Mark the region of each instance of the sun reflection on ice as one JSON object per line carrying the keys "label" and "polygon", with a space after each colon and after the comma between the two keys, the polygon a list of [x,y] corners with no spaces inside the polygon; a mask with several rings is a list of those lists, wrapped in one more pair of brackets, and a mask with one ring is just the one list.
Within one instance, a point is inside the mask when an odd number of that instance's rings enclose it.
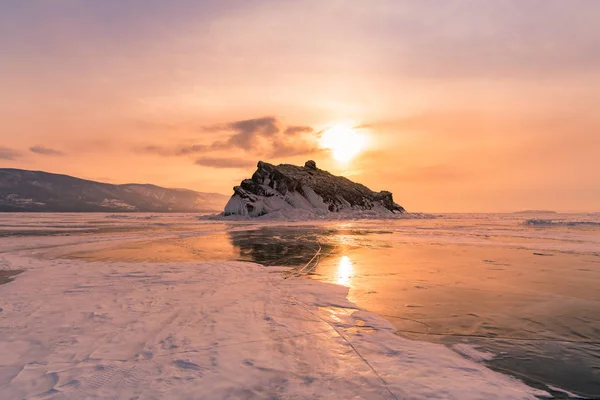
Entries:
{"label": "sun reflection on ice", "polygon": [[348,256],[342,256],[339,262],[338,267],[338,277],[337,284],[348,286],[350,285],[350,281],[353,276],[353,264]]}

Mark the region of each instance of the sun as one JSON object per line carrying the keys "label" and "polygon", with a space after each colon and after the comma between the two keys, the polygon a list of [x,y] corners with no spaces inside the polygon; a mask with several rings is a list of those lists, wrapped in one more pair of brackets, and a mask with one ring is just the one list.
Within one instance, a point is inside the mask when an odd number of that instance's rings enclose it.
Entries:
{"label": "sun", "polygon": [[350,126],[346,125],[335,125],[324,131],[319,142],[321,147],[327,149],[331,150],[333,158],[340,163],[347,163],[365,149],[367,143],[367,139],[365,135],[357,131]]}

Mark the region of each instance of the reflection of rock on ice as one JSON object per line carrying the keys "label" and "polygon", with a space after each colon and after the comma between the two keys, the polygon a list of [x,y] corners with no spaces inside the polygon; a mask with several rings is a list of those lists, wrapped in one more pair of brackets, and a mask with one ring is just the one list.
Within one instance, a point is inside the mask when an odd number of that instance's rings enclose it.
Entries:
{"label": "reflection of rock on ice", "polygon": [[337,284],[348,286],[353,275],[353,264],[348,256],[343,256],[340,260],[338,266],[338,277]]}

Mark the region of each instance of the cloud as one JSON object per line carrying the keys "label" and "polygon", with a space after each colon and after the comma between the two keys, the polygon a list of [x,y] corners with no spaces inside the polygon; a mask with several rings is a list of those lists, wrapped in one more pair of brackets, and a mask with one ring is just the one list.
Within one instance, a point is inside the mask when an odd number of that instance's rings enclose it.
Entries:
{"label": "cloud", "polygon": [[184,156],[197,154],[204,153],[208,152],[211,148],[211,146],[203,145],[190,145],[174,147],[170,147],[155,145],[146,145],[142,146],[134,147],[134,151],[139,152],[150,154],[153,154],[165,157]]}
{"label": "cloud", "polygon": [[174,151],[174,155],[186,155],[198,153],[202,153],[207,152],[210,148],[212,146],[200,145],[190,145],[192,146],[181,147],[177,149]]}
{"label": "cloud", "polygon": [[318,151],[315,130],[308,126],[286,126],[275,117],[269,116],[259,118],[235,121],[223,124],[202,127],[202,132],[216,132],[230,135],[223,140],[218,140],[208,144],[201,144],[183,145],[171,148],[162,146],[150,145],[139,147],[135,150],[162,156],[188,156],[198,154],[205,154],[227,150],[240,149],[255,156],[282,157],[287,157],[314,153]]}
{"label": "cloud", "polygon": [[53,149],[37,145],[29,148],[30,151],[37,154],[51,156],[62,156],[65,154],[64,153],[58,150]]}
{"label": "cloud", "polygon": [[229,128],[237,133],[228,139],[228,143],[242,148],[250,148],[255,145],[255,142],[258,137],[273,137],[279,133],[280,131],[279,121],[273,117],[264,117],[262,118],[252,119],[233,122],[229,124]]}
{"label": "cloud", "polygon": [[175,155],[174,151],[161,146],[151,145],[144,145],[146,146],[137,147],[133,150],[137,151],[150,154],[154,154],[162,156],[171,156]]}
{"label": "cloud", "polygon": [[309,133],[313,132],[313,128],[308,126],[289,126],[285,129],[284,133],[287,135],[294,135],[298,133]]}
{"label": "cloud", "polygon": [[204,127],[204,131],[221,132],[234,132],[226,141],[216,141],[206,149],[221,149],[240,148],[246,150],[251,150],[256,149],[262,139],[267,139],[277,141],[281,135],[282,129],[282,125],[278,119],[272,116],[236,121],[224,124]]}
{"label": "cloud", "polygon": [[319,149],[316,144],[316,142],[309,142],[305,140],[299,141],[293,141],[282,141],[274,143],[269,157],[277,158],[278,157],[289,157],[312,154],[323,152],[326,150],[322,149]]}
{"label": "cloud", "polygon": [[0,160],[16,160],[16,159],[21,157],[21,153],[19,151],[9,148],[1,146],[0,147]]}
{"label": "cloud", "polygon": [[255,165],[254,161],[232,158],[207,157],[203,157],[195,160],[195,164],[201,166],[217,168],[229,168],[233,169],[238,168],[249,168]]}

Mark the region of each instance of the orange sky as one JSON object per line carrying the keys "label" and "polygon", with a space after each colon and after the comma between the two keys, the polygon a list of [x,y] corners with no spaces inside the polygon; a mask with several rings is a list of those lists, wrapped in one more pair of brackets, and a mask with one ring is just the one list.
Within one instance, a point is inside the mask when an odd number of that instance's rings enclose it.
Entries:
{"label": "orange sky", "polygon": [[[144,0],[91,2],[81,0],[51,2],[37,1],[0,3],[0,167],[36,169],[115,183],[140,182],[229,194],[233,185],[252,174],[256,160],[301,164],[313,158],[321,168],[345,175],[376,190],[392,190],[398,203],[413,211],[512,211],[526,209],[552,209],[562,211],[600,211],[600,51],[600,2],[589,0],[560,1],[540,0],[489,2],[465,1],[254,1],[169,1]],[[346,166],[333,161],[330,152],[317,148],[321,130],[333,124],[351,122],[369,137],[369,148]]]}

